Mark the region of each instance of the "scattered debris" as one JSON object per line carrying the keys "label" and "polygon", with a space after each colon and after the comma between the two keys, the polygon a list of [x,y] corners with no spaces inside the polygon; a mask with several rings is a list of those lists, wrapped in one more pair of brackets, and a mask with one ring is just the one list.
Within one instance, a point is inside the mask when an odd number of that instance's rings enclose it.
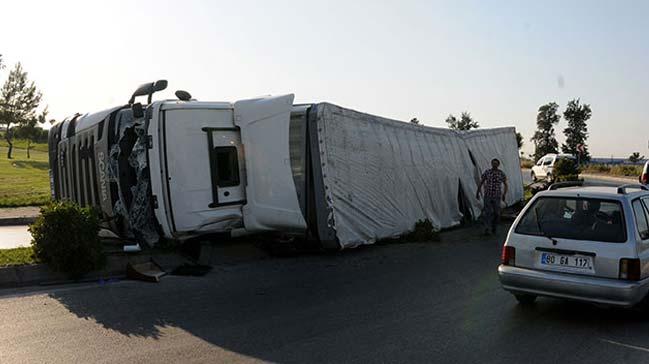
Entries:
{"label": "scattered debris", "polygon": [[127,277],[131,279],[152,282],[159,282],[161,277],[167,273],[152,259],[147,262],[134,264],[129,262],[127,266]]}
{"label": "scattered debris", "polygon": [[140,243],[137,243],[133,245],[124,245],[123,248],[123,252],[128,253],[136,253],[141,251],[142,250],[139,244]]}

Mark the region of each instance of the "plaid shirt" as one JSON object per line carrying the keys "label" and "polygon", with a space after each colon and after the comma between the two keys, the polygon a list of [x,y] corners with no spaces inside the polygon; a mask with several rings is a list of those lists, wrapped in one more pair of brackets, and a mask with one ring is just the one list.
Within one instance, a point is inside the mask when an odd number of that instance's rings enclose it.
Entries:
{"label": "plaid shirt", "polygon": [[502,194],[501,186],[506,180],[506,175],[501,170],[492,168],[487,170],[483,173],[481,178],[484,183],[484,196],[487,198],[500,198]]}

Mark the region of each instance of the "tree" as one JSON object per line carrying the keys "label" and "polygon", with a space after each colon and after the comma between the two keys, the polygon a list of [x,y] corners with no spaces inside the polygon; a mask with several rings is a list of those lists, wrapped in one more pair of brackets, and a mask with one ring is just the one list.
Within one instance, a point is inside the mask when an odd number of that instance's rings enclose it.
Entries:
{"label": "tree", "polygon": [[537,130],[531,139],[535,146],[534,158],[537,160],[547,154],[552,153],[558,153],[558,143],[556,139],[554,127],[559,121],[561,117],[557,114],[558,106],[554,101],[539,107],[537,117]]}
{"label": "tree", "polygon": [[566,143],[562,145],[562,152],[576,156],[580,153],[578,149],[579,145],[583,145],[584,151],[581,155],[581,160],[586,161],[590,160],[590,155],[587,148],[586,141],[588,137],[587,125],[586,122],[590,119],[592,112],[589,104],[580,105],[580,99],[575,99],[569,102],[563,114],[568,123],[568,127],[563,130],[566,137]]}
{"label": "tree", "polygon": [[2,58],[2,54],[0,54],[0,70],[4,68],[4,64]]}
{"label": "tree", "polygon": [[473,120],[469,112],[463,112],[461,115],[459,121],[454,115],[450,114],[445,120],[448,125],[450,129],[462,131],[466,131],[475,128],[479,128],[479,123]]}
{"label": "tree", "polygon": [[418,125],[421,123],[419,121],[416,117],[412,119],[411,118],[410,123]]}
{"label": "tree", "polygon": [[[43,134],[48,133],[44,129],[39,126],[38,127],[38,123],[43,124],[47,121],[48,108],[47,107],[35,118],[29,119],[28,121],[17,126],[13,128],[14,137],[27,140],[27,146],[26,150],[28,160],[30,157],[30,152],[32,148],[32,142],[37,141],[43,140]],[[52,119],[51,122],[55,122]]]}
{"label": "tree", "polygon": [[628,159],[631,163],[637,163],[645,158],[644,155],[642,156],[641,157],[639,152],[635,152],[631,154]]}
{"label": "tree", "polygon": [[37,119],[36,110],[39,106],[42,95],[37,89],[33,81],[30,82],[27,77],[27,72],[23,71],[21,64],[17,63],[13,70],[11,70],[5,83],[0,92],[0,126],[5,126],[5,139],[8,145],[7,159],[12,159],[13,142],[14,134],[12,128],[15,125],[22,125],[27,123],[33,119]]}
{"label": "tree", "polygon": [[516,138],[519,151],[523,146],[524,144],[524,138],[520,132],[516,132]]}

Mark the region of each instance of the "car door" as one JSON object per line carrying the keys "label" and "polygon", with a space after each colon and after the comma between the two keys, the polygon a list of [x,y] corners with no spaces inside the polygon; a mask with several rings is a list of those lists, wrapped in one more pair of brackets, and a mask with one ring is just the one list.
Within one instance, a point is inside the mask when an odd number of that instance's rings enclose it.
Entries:
{"label": "car door", "polygon": [[542,158],[538,160],[537,164],[533,167],[533,171],[536,177],[539,178],[543,178],[545,177],[545,173],[544,168],[543,168],[546,157],[542,157]]}
{"label": "car door", "polygon": [[548,177],[548,175],[552,174],[552,167],[554,163],[555,157],[549,156],[547,157],[545,157],[542,168],[544,177]]}
{"label": "car door", "polygon": [[[637,244],[638,257],[641,262],[641,276],[646,278],[649,274],[649,196],[645,196],[640,200],[633,200],[633,206],[636,224],[636,228],[640,238],[640,240]],[[640,214],[639,204],[641,200],[644,214]]]}

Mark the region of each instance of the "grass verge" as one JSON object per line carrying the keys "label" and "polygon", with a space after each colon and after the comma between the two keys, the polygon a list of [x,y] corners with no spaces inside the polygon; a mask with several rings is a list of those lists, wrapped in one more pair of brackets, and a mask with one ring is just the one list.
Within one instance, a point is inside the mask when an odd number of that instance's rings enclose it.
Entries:
{"label": "grass verge", "polygon": [[630,177],[639,177],[642,173],[643,166],[635,165],[617,165],[595,164],[587,164],[581,168],[581,173],[600,174],[613,176]]}
{"label": "grass verge", "polygon": [[0,267],[35,264],[39,262],[34,256],[32,247],[18,247],[20,248],[6,249],[0,249]]}
{"label": "grass verge", "polygon": [[30,159],[26,159],[26,151],[14,148],[13,159],[7,159],[6,152],[6,148],[0,147],[0,207],[37,206],[46,204],[50,198],[48,153],[40,150],[32,150]]}

